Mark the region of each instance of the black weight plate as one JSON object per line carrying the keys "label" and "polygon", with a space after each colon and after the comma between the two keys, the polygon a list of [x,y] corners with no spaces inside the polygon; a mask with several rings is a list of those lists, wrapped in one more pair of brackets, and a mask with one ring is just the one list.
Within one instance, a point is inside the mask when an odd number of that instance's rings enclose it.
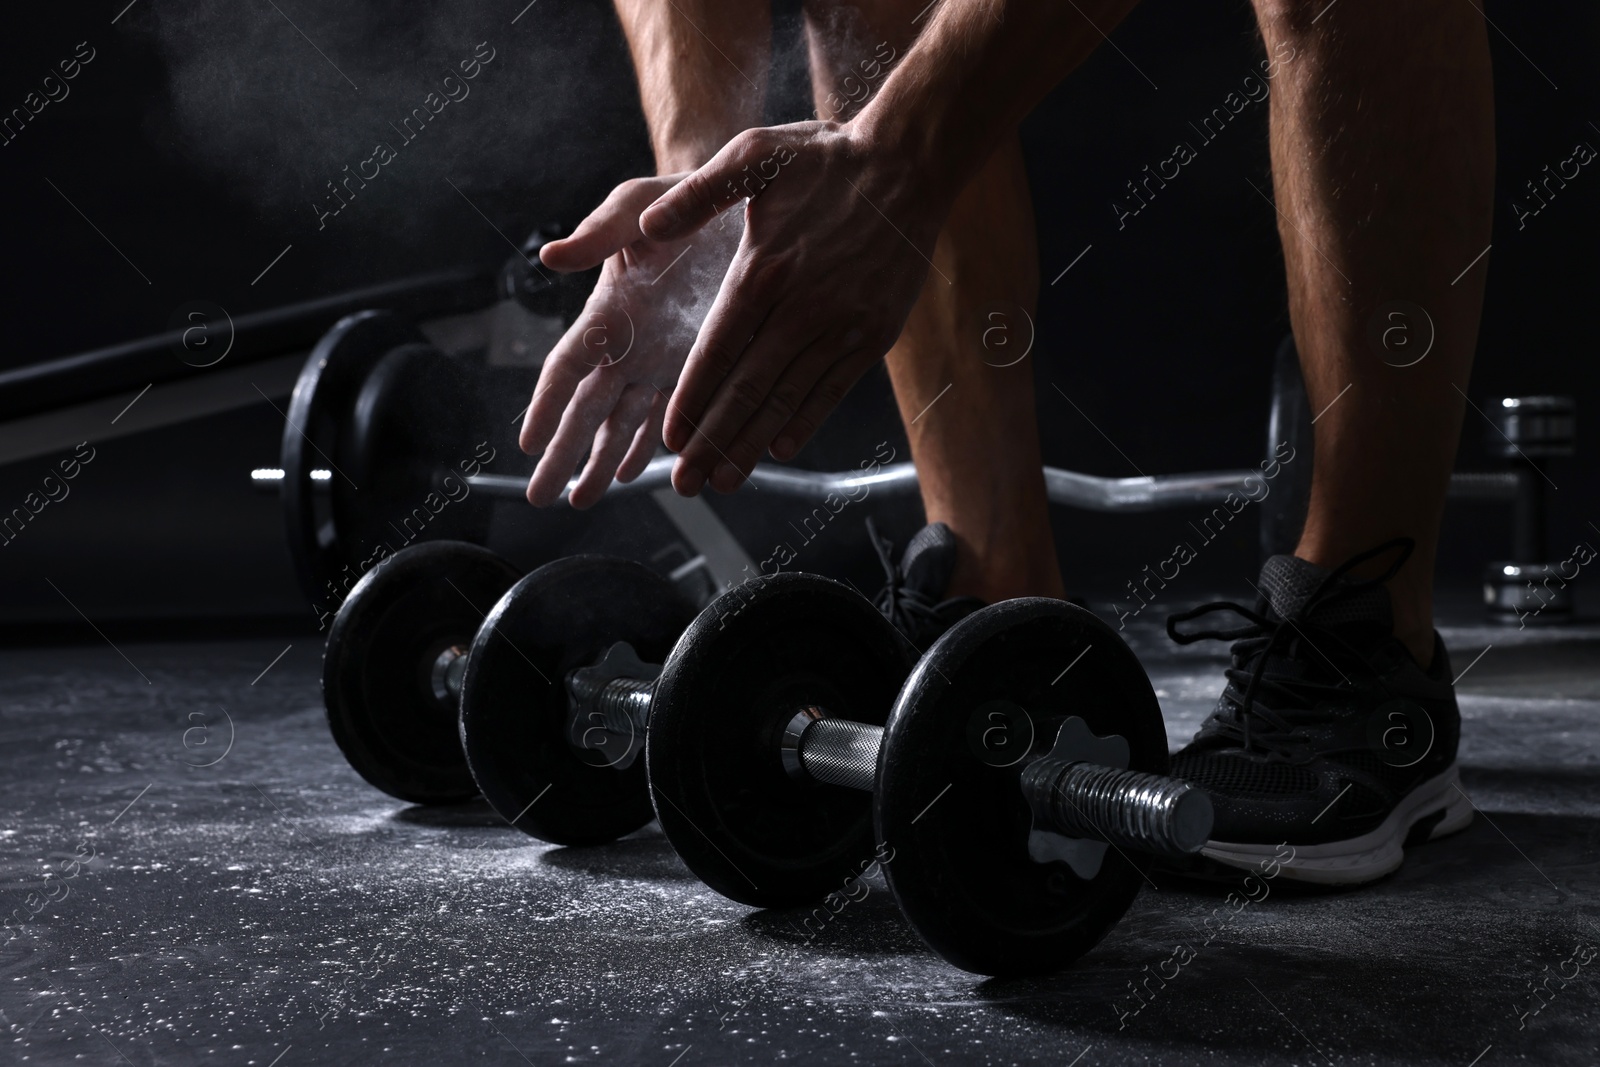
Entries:
{"label": "black weight plate", "polygon": [[474,388],[474,366],[424,343],[409,343],[392,348],[375,364],[363,383],[338,440],[341,467],[348,478],[335,476],[329,486],[332,517],[345,556],[361,561],[388,554],[420,540],[452,539],[480,543],[486,540],[492,503],[486,495],[473,492],[464,479],[495,454]]}
{"label": "black weight plate", "polygon": [[355,585],[330,629],[323,665],[323,693],[332,734],[351,765],[371,784],[397,798],[418,803],[451,803],[469,800],[478,793],[458,742],[455,709],[441,704],[433,694],[432,668],[440,653],[451,646],[469,647],[486,611],[521,576],[517,568],[485,548],[458,542],[441,541],[410,547],[381,562]]}
{"label": "black weight plate", "polygon": [[[1165,728],[1153,690],[1136,657],[1118,635],[1090,612],[1061,601],[1032,598],[1003,602],[978,611],[950,630],[930,648],[904,687],[894,709],[879,758],[875,820],[888,881],[908,920],[933,949],[958,968],[986,975],[1032,974],[1059,969],[1090,949],[1119,920],[1133,899],[1143,878],[1125,857],[1111,849],[1096,877],[1084,882],[1062,863],[1037,864],[1028,857],[1029,811],[1019,787],[1023,759],[995,761],[993,737],[986,752],[973,720],[1001,700],[1021,707],[1031,721],[1031,751],[1040,755],[1051,748],[1061,723],[1069,716],[1081,716],[1097,735],[1121,734],[1129,742],[1133,769],[1165,774],[1168,764]],[[1013,717],[1008,728],[1030,732]]]}
{"label": "black weight plate", "polygon": [[340,542],[336,523],[317,506],[319,495],[310,474],[314,468],[330,469],[335,482],[350,479],[338,454],[341,431],[353,417],[356,399],[371,370],[394,347],[425,340],[413,325],[387,311],[365,311],[343,318],[318,341],[299,376],[289,404],[280,453],[283,475],[281,494],[288,545],[302,589],[315,607],[332,613],[358,574],[345,570],[356,562]]}
{"label": "black weight plate", "polygon": [[564,846],[606,843],[647,824],[652,817],[644,763],[637,759],[625,769],[605,765],[595,752],[581,752],[569,743],[569,701],[564,678],[572,669],[593,663],[614,643],[627,640],[644,663],[662,663],[694,613],[670,582],[633,561],[597,556],[574,556],[543,565],[512,587],[493,608],[473,642],[463,682],[460,727],[461,744],[481,792],[502,816],[529,835]]}
{"label": "black weight plate", "polygon": [[839,887],[869,862],[873,849],[871,794],[792,778],[782,766],[778,740],[797,709],[816,704],[834,717],[883,725],[912,658],[899,634],[868,601],[845,585],[814,576],[792,573],[754,579],[725,593],[700,614],[678,642],[657,686],[646,750],[653,801],[664,832],[692,871],[720,894],[756,907],[785,907],[812,901]]}
{"label": "black weight plate", "polygon": [[1272,480],[1262,479],[1268,494],[1260,500],[1260,552],[1263,563],[1271,555],[1292,553],[1299,541],[1309,506],[1313,465],[1313,437],[1312,416],[1293,335],[1284,338],[1275,355],[1266,454],[1260,470],[1276,474]]}

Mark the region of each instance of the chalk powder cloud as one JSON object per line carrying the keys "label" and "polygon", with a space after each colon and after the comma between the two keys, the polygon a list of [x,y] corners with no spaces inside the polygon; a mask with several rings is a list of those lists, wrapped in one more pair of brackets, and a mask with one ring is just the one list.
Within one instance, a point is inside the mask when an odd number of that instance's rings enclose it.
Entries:
{"label": "chalk powder cloud", "polygon": [[367,181],[376,181],[399,157],[396,145],[403,149],[422,136],[451,103],[463,103],[471,94],[471,84],[496,57],[496,50],[486,41],[475,46],[472,56],[459,62],[459,76],[454,72],[444,75],[438,90],[430,91],[396,122],[391,120],[389,126],[397,136],[378,141],[370,156],[360,161],[353,173],[346,163],[339,179],[327,181],[328,194],[312,205],[318,220],[318,230],[325,229],[328,218],[339,214],[354,201],[359,190],[365,189]]}
{"label": "chalk powder cloud", "polygon": [[[568,212],[595,203],[646,148],[636,94],[627,80],[627,57],[608,12],[599,6],[537,7],[514,26],[506,6],[475,0],[445,6],[359,2],[288,11],[294,26],[270,6],[204,2],[134,9],[124,25],[152,42],[165,69],[165,98],[153,101],[145,118],[146,137],[192,169],[212,175],[229,194],[309,235],[317,231],[320,216],[307,205],[340,208],[339,233],[382,231],[420,237],[459,225],[460,199],[443,183],[447,177],[465,190],[509,188],[536,192],[538,203],[527,203],[533,222],[545,221],[547,203],[560,203]],[[380,140],[404,158],[385,166],[366,190],[344,179],[372,157]],[[470,83],[470,99],[462,100],[462,61],[484,63],[476,51],[482,41],[493,65]],[[390,126],[402,127],[418,106],[430,113],[425,133],[410,141]],[[430,92],[446,105],[436,115],[427,102]],[[350,189],[362,193],[361,203],[348,209]]]}

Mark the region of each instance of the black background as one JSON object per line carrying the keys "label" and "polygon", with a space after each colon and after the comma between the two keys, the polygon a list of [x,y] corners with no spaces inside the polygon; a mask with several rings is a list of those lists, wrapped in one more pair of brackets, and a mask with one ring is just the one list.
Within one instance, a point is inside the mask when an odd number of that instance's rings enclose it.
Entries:
{"label": "black background", "polygon": [[[609,5],[588,0],[542,0],[511,24],[523,2],[449,4],[200,3],[176,8],[147,0],[105,4],[53,5],[10,16],[0,73],[0,110],[9,111],[84,39],[97,51],[70,88],[0,151],[0,195],[5,206],[1,367],[12,367],[159,332],[183,302],[213,300],[234,315],[449,265],[501,262],[513,240],[548,219],[577,219],[616,182],[652,169],[633,76]],[[1252,71],[1261,54],[1248,4],[1215,0],[1146,0],[1096,55],[1036,111],[1024,128],[1041,244],[1042,294],[1034,359],[1047,463],[1107,475],[1252,466],[1263,450],[1271,355],[1288,324],[1273,210],[1249,184],[1269,190],[1265,105],[1252,105],[1120,233],[1110,201]],[[266,404],[104,442],[68,500],[49,508],[0,554],[0,624],[70,621],[88,634],[50,580],[96,621],[267,618],[310,621],[289,569],[275,498],[252,492],[245,472],[275,462],[283,420]],[[1600,104],[1592,72],[1600,8],[1565,0],[1539,5],[1489,3],[1498,113],[1498,190],[1487,307],[1471,398],[1546,392],[1575,395],[1582,422],[1600,399],[1593,338],[1600,178],[1586,169],[1520,231],[1510,203],[1523,183],[1585,142],[1600,147]],[[1115,518],[1056,512],[1064,568],[1073,587],[1111,596],[1187,530],[1184,513]],[[321,232],[311,205],[324,189],[482,40],[497,52],[471,91]],[[805,460],[851,467],[883,437],[901,442],[881,376],[870,379]],[[1580,432],[1580,455],[1553,468],[1552,547],[1600,540],[1599,469]],[[1510,545],[1502,509],[1452,507],[1440,567],[1446,581],[1465,586]],[[1255,563],[1254,523],[1241,523],[1185,573],[1178,595],[1242,591]],[[768,117],[803,116],[792,11],[779,27],[780,70]],[[45,456],[0,469],[0,511],[21,503],[55,459]],[[1460,465],[1483,466],[1485,424],[1469,410]],[[882,514],[892,531],[915,528],[915,514]],[[256,286],[250,281],[289,243],[294,247]],[[1056,285],[1049,282],[1088,245],[1093,249]]]}

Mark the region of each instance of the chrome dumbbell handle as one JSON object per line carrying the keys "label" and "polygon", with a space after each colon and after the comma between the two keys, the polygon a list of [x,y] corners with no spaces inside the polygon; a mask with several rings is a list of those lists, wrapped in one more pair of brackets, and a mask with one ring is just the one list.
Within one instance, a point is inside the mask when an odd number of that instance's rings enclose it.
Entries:
{"label": "chrome dumbbell handle", "polygon": [[1035,811],[1043,813],[1051,829],[1064,836],[1105,841],[1149,853],[1178,856],[1197,853],[1210,837],[1213,823],[1213,809],[1208,795],[1190,784],[1171,777],[1091,764],[1047,758],[1032,762],[1022,773],[1022,790]]}
{"label": "chrome dumbbell handle", "polygon": [[[1204,792],[1176,778],[1045,756],[1028,765],[1022,773],[1022,790],[1031,807],[1043,817],[1044,827],[1065,837],[1098,840],[1138,852],[1168,855],[1187,855],[1198,851],[1209,837],[1214,819],[1210,799]],[[798,713],[786,727],[783,746],[784,760],[790,771],[816,780],[865,791],[873,790],[878,751],[882,742],[883,728],[846,720],[825,718],[819,709],[807,708]]]}
{"label": "chrome dumbbell handle", "polygon": [[461,686],[467,659],[467,647],[463,645],[451,645],[440,651],[429,669],[430,688],[434,698],[441,707],[453,713],[459,706]]}
{"label": "chrome dumbbell handle", "polygon": [[581,748],[605,748],[607,735],[623,738],[631,744],[644,736],[655,679],[659,676],[661,666],[643,662],[628,643],[620,642],[608,648],[593,664],[570,671],[565,679],[571,706],[570,738]]}
{"label": "chrome dumbbell handle", "polygon": [[648,720],[654,682],[646,679],[628,677],[613,679],[602,688],[595,701],[595,710],[599,715],[602,728],[614,734],[629,736],[643,731]]}
{"label": "chrome dumbbell handle", "polygon": [[809,706],[797,713],[787,725],[781,743],[781,751],[784,765],[791,775],[867,792],[874,790],[878,755],[882,742],[883,728],[848,720],[827,717],[824,710]]}

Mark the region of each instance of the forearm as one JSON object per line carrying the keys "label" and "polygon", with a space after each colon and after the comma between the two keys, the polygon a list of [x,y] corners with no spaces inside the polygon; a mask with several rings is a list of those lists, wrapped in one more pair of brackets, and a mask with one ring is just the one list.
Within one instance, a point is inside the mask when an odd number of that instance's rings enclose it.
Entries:
{"label": "forearm", "polygon": [[984,164],[1000,141],[1047,93],[1086,58],[1136,4],[1136,0],[942,0],[928,26],[876,96],[850,124],[866,150],[895,159],[918,175],[918,183],[931,196],[948,204]]}
{"label": "forearm", "polygon": [[658,169],[663,174],[691,170],[706,162],[734,135],[761,122],[770,61],[771,13],[768,3],[749,0],[616,0],[616,9],[630,47]]}

